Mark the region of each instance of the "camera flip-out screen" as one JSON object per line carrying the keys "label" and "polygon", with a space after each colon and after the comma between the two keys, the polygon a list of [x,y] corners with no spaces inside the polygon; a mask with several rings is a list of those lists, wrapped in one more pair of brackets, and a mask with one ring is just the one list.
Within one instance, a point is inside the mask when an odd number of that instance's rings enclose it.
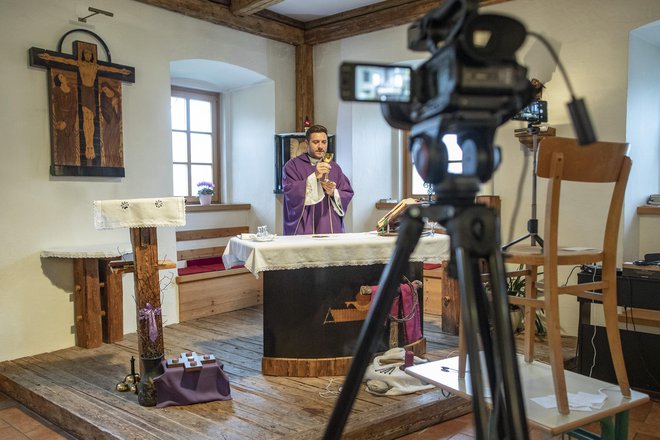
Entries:
{"label": "camera flip-out screen", "polygon": [[409,102],[411,98],[411,87],[412,71],[411,67],[344,63],[341,67],[341,93],[343,99],[370,102]]}

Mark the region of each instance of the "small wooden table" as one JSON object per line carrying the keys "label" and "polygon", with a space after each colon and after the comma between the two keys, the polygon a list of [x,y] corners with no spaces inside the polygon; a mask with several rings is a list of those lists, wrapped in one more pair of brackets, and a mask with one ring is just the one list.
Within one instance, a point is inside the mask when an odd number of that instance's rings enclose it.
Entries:
{"label": "small wooden table", "polygon": [[109,267],[109,262],[132,252],[130,244],[103,244],[95,245],[56,247],[41,251],[41,258],[64,258],[73,260],[74,290],[74,304],[76,339],[76,345],[83,348],[92,348],[99,347],[103,342],[112,343],[123,339],[123,294],[121,274],[115,274]]}
{"label": "small wooden table", "polygon": [[[604,405],[599,409],[589,412],[573,410],[567,415],[562,415],[555,409],[547,409],[529,399],[554,394],[550,365],[539,362],[527,363],[519,356],[519,369],[527,419],[529,428],[536,428],[549,437],[575,430],[582,434],[583,430],[577,428],[600,421],[603,439],[623,440],[627,438],[628,422],[628,410],[645,403],[649,400],[649,396],[633,390],[631,398],[624,398],[617,386],[595,379],[565,370],[567,388],[570,393],[584,392],[596,395],[601,391],[607,395]],[[470,399],[472,395],[469,371],[462,380],[458,375],[458,357],[446,359],[410,367],[405,370],[408,374],[462,397]],[[598,438],[585,436],[576,438]],[[612,424],[612,416],[616,418]]]}

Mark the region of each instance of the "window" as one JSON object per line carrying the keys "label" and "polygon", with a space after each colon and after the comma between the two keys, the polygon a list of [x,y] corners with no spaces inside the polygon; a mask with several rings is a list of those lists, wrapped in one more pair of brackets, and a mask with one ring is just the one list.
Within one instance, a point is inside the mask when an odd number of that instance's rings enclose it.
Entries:
{"label": "window", "polygon": [[[404,168],[403,170],[405,198],[411,197],[418,198],[423,197],[428,198],[428,192],[421,177],[414,166],[413,159],[408,147],[409,137],[409,132],[403,132],[403,138],[404,158],[403,162]],[[462,151],[457,142],[457,136],[454,134],[446,134],[443,139],[448,151],[448,172],[459,175],[462,171]]]}
{"label": "window", "polygon": [[219,95],[214,93],[173,87],[171,95],[172,152],[173,164],[173,195],[186,197],[186,203],[198,203],[197,189],[198,182],[212,182],[216,187],[211,201],[220,203],[219,147],[218,136]]}

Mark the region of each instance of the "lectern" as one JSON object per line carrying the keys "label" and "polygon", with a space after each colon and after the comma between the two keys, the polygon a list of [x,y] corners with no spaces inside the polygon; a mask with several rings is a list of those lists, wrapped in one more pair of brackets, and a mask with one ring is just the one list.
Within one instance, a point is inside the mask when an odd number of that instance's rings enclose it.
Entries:
{"label": "lectern", "polygon": [[106,229],[129,228],[134,258],[133,263],[127,262],[117,269],[122,272],[133,272],[134,276],[137,317],[138,349],[140,356],[148,358],[164,354],[159,279],[158,270],[175,267],[175,263],[159,262],[157,246],[157,227],[168,227],[185,225],[185,202],[183,197],[167,197],[163,198],[152,198],[94,201],[95,225],[96,229]]}

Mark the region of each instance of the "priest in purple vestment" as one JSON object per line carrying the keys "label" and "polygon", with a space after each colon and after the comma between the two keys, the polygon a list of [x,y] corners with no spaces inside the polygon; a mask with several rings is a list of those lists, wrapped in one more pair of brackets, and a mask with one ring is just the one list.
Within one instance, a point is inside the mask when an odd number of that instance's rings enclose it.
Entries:
{"label": "priest in purple vestment", "polygon": [[306,136],[308,151],[288,161],[285,165],[283,171],[283,179],[284,201],[283,205],[284,227],[284,235],[322,234],[344,232],[343,218],[353,195],[353,190],[350,182],[336,162],[327,162],[323,161],[328,145],[327,129],[320,125],[314,125],[308,129]]}

